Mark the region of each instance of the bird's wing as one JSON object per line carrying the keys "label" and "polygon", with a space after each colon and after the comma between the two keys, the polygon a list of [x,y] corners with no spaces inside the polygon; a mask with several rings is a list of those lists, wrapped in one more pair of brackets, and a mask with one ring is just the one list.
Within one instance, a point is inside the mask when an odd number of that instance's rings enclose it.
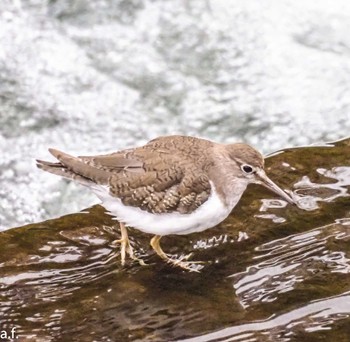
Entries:
{"label": "bird's wing", "polygon": [[146,171],[142,173],[129,172],[117,173],[113,174],[109,182],[110,191],[111,195],[120,198],[125,205],[136,206],[144,210],[155,213],[177,212],[182,213],[189,213],[193,211],[206,201],[210,195],[211,187],[208,177],[203,171],[193,165],[193,166],[177,164],[175,159],[173,164],[167,164],[166,168],[160,168],[163,162],[159,161],[158,170],[148,170],[146,160],[145,165]]}
{"label": "bird's wing", "polygon": [[186,213],[192,212],[207,200],[210,194],[211,186],[208,177],[202,168],[194,161],[189,162],[187,156],[167,149],[136,148],[131,150],[123,151],[106,156],[98,156],[91,159],[84,159],[88,164],[103,170],[108,169],[110,176],[108,183],[111,195],[121,199],[124,205],[135,206],[147,211],[157,213],[173,212]]}
{"label": "bird's wing", "polygon": [[135,149],[126,150],[105,155],[89,156],[79,156],[78,158],[86,164],[105,171],[112,172],[120,172],[124,171],[133,172],[143,172],[143,168],[144,164],[142,160],[137,159],[132,153]]}
{"label": "bird's wing", "polygon": [[154,148],[150,145],[149,149],[144,147],[126,150],[107,155],[74,157],[58,150],[50,149],[51,154],[58,159],[59,163],[52,163],[38,160],[38,166],[46,171],[76,180],[84,185],[99,184],[109,186],[111,196],[119,198],[126,205],[138,207],[149,212],[158,213],[174,212],[189,213],[196,209],[209,198],[211,187],[208,177],[198,161],[192,159],[188,162],[188,156],[184,153],[176,153],[167,147],[162,150],[160,146]]}

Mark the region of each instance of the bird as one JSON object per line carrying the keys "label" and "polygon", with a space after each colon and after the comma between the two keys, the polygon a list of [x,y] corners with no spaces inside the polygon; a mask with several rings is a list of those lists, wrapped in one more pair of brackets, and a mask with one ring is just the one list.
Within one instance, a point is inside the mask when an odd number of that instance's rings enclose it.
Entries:
{"label": "bird", "polygon": [[180,258],[174,258],[163,251],[160,244],[161,237],[168,235],[185,235],[204,231],[217,225],[226,218],[237,204],[249,184],[253,183],[260,184],[271,190],[288,203],[295,204],[293,199],[267,176],[264,167],[264,159],[261,153],[246,143],[223,144],[197,137],[179,135],[160,136],[141,146],[117,151],[112,153],[92,156],[73,156],[50,147],[49,151],[56,159],[55,163],[37,159],[37,167],[43,170],[72,180],[91,189],[100,199],[107,213],[119,221],[121,238],[117,241],[120,245],[121,264],[125,265],[126,252],[131,259],[139,260],[141,264],[146,264],[136,257],[129,239],[127,227],[131,227],[153,235],[149,243],[157,255],[171,265],[190,271],[198,270],[194,265],[197,261],[188,261],[190,255]]}

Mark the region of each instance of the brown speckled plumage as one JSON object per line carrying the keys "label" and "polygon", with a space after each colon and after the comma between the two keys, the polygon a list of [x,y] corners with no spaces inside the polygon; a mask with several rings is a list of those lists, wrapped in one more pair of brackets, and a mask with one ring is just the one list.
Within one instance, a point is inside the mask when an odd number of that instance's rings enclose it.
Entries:
{"label": "brown speckled plumage", "polygon": [[185,214],[193,211],[205,202],[209,198],[211,191],[210,180],[213,176],[217,178],[217,192],[224,198],[225,177],[222,173],[226,163],[234,163],[236,157],[241,158],[253,166],[263,167],[263,158],[259,153],[249,146],[244,144],[235,144],[225,145],[198,138],[182,136],[169,136],[155,139],[143,146],[125,150],[106,155],[73,157],[56,150],[49,150],[60,162],[54,163],[38,161],[38,167],[55,174],[74,179],[84,184],[95,183],[109,187],[110,194],[121,199],[124,205],[138,207],[146,211],[154,213],[162,213],[177,212]]}

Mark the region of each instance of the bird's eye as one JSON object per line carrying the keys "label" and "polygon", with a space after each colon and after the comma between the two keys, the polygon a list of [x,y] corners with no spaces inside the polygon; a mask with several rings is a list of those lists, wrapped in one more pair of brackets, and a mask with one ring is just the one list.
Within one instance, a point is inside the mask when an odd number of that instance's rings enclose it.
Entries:
{"label": "bird's eye", "polygon": [[254,170],[253,167],[247,164],[245,164],[241,166],[241,169],[245,172],[243,173],[249,174],[253,173]]}

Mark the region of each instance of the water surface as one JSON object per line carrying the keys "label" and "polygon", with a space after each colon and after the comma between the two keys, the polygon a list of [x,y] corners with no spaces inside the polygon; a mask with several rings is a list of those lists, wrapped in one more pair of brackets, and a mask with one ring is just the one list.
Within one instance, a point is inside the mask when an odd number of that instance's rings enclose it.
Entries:
{"label": "water surface", "polygon": [[2,329],[17,328],[21,341],[253,341],[350,341],[350,202],[349,198],[350,176],[350,139],[332,144],[286,150],[267,159],[267,174],[299,201],[299,207],[288,205],[261,187],[251,185],[229,218],[216,227],[199,234],[164,237],[163,250],[178,255],[193,252],[193,260],[207,261],[201,273],[191,273],[170,267],[153,254],[149,246],[150,236],[131,229],[132,243],[138,254],[149,265],[144,267],[132,262],[121,268],[119,250],[111,245],[119,235],[116,225],[100,206],[94,206],[83,212],[2,232],[0,236],[0,313]]}

